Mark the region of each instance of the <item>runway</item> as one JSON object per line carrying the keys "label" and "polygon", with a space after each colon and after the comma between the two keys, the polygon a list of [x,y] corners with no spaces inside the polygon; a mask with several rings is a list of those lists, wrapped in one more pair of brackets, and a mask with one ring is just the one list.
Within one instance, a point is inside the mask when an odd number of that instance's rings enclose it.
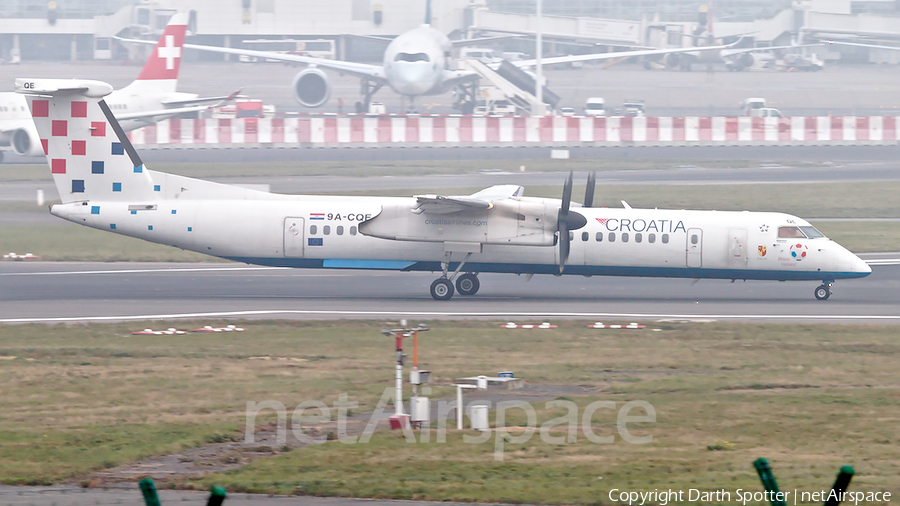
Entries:
{"label": "runway", "polygon": [[458,296],[447,302],[433,301],[427,288],[437,275],[426,273],[282,269],[224,264],[24,263],[0,263],[0,323],[146,320],[287,318],[292,319],[392,319],[396,318],[431,319],[478,318],[520,322],[559,318],[574,318],[612,322],[686,320],[900,323],[900,266],[895,255],[866,256],[873,264],[873,273],[868,278],[838,282],[829,301],[815,301],[812,291],[818,283],[796,282],[737,282],[705,280],[692,284],[690,279],[600,278],[536,276],[529,281],[516,275],[482,274],[482,290],[474,297]]}

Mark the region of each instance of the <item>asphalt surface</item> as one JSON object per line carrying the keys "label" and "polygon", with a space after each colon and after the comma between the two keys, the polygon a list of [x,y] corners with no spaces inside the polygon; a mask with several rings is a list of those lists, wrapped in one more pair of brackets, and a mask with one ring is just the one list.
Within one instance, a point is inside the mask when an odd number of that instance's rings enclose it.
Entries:
{"label": "asphalt surface", "polygon": [[[625,63],[606,68],[601,65],[586,65],[580,70],[567,69],[562,66],[544,67],[549,88],[561,96],[559,107],[573,107],[580,112],[588,97],[604,97],[609,110],[620,108],[625,100],[644,100],[647,114],[652,116],[721,115],[737,116],[741,102],[748,97],[766,97],[769,106],[779,108],[784,114],[796,116],[833,115],[895,115],[900,105],[900,70],[897,65],[852,65],[830,66],[821,72],[728,72],[717,66],[710,72],[698,65],[693,72],[644,70],[639,64]],[[359,99],[359,79],[327,71],[332,86],[330,100],[320,109],[304,108],[295,101],[290,88],[293,77],[304,68],[280,64],[209,63],[192,61],[192,51],[186,49],[180,72],[178,90],[209,96],[228,95],[236,90],[274,105],[279,112],[338,112],[338,99],[344,100],[343,112],[352,112],[354,103]],[[105,80],[117,88],[128,85],[139,73],[144,62],[132,62],[130,66],[121,62],[27,62],[5,70],[6,82],[0,82],[0,91],[13,91],[13,80],[18,77],[83,78]],[[415,109],[423,113],[452,113],[450,92],[441,95],[418,97]],[[388,114],[406,111],[405,100],[385,87],[374,96],[373,101],[385,103]]]}
{"label": "asphalt surface", "polygon": [[0,323],[76,321],[111,321],[192,318],[274,318],[307,319],[356,318],[482,318],[523,323],[552,318],[578,318],[614,322],[679,320],[791,321],[900,323],[900,266],[896,265],[899,254],[865,257],[890,259],[894,265],[875,265],[869,278],[837,282],[829,301],[817,301],[813,296],[814,282],[757,282],[675,279],[534,276],[529,282],[523,275],[481,274],[481,291],[474,297],[455,296],[451,301],[439,302],[430,298],[428,286],[438,274],[366,271],[281,269],[227,264],[162,264],[3,262],[0,266]]}

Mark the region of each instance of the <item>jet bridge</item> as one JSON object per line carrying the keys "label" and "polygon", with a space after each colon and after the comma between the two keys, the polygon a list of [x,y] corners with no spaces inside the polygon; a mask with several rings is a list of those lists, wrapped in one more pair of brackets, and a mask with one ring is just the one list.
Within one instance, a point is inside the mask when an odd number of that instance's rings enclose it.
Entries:
{"label": "jet bridge", "polygon": [[[537,104],[537,98],[534,94],[536,86],[534,77],[504,59],[496,70],[478,60],[472,59],[459,60],[462,68],[476,73],[482,78],[494,86],[519,108],[530,111],[533,104]],[[555,108],[561,98],[546,87],[543,87],[543,94],[544,102]]]}

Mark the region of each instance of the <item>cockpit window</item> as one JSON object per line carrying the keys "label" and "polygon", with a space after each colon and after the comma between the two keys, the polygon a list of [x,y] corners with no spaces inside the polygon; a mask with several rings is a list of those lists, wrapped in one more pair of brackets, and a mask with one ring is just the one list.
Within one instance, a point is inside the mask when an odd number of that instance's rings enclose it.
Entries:
{"label": "cockpit window", "polygon": [[822,233],[812,226],[801,226],[800,229],[808,238],[813,239],[826,237]]}
{"label": "cockpit window", "polygon": [[783,226],[778,228],[778,237],[781,238],[807,238],[798,226]]}
{"label": "cockpit window", "polygon": [[430,60],[426,53],[413,53],[415,54],[407,53],[398,53],[395,57],[395,61],[399,61],[414,62],[420,61],[429,62]]}

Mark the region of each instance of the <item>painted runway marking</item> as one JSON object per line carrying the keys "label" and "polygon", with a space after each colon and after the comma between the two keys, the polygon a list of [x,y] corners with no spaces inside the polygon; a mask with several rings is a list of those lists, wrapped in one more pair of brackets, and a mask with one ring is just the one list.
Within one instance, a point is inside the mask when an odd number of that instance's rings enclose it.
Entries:
{"label": "painted runway marking", "polygon": [[883,266],[900,265],[900,257],[895,259],[878,259],[866,260],[866,263],[871,266]]}
{"label": "painted runway marking", "polygon": [[583,318],[587,319],[604,318],[662,319],[706,320],[727,319],[747,320],[756,319],[789,320],[821,320],[836,321],[885,320],[900,321],[900,315],[766,315],[668,314],[562,312],[535,313],[513,312],[451,312],[429,311],[352,311],[330,310],[252,310],[250,311],[234,311],[135,315],[17,318],[0,319],[0,323],[38,323],[136,320],[196,318],[242,317],[251,316],[292,315],[364,316],[371,317],[398,316],[415,317],[493,317],[558,318]]}

